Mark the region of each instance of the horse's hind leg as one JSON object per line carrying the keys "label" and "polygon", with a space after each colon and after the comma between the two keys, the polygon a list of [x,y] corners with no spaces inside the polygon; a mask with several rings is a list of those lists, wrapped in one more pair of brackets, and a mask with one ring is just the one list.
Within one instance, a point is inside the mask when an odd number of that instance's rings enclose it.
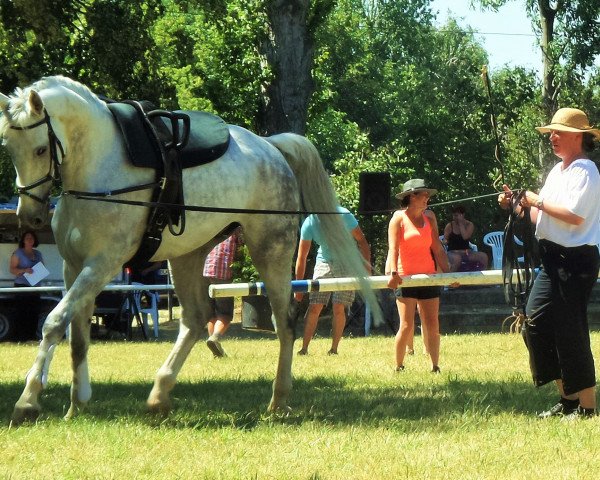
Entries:
{"label": "horse's hind leg", "polygon": [[191,350],[203,333],[203,328],[208,318],[206,309],[208,308],[208,285],[203,279],[201,274],[205,258],[211,248],[204,247],[188,254],[169,261],[174,284],[181,307],[181,316],[178,337],[171,352],[157,373],[154,384],[147,401],[147,405],[150,412],[166,415],[171,409],[170,393],[176,383],[176,378]]}
{"label": "horse's hind leg", "polygon": [[265,283],[274,318],[276,323],[280,349],[276,377],[273,383],[273,392],[268,411],[282,411],[286,412],[290,410],[288,403],[292,385],[292,366],[294,335],[293,326],[289,324],[290,317],[291,285],[291,274],[292,258],[296,243],[296,233],[297,225],[293,223],[278,232],[268,228],[260,229],[261,233],[265,231],[269,232],[268,238],[255,238],[249,230],[245,237],[253,262]]}

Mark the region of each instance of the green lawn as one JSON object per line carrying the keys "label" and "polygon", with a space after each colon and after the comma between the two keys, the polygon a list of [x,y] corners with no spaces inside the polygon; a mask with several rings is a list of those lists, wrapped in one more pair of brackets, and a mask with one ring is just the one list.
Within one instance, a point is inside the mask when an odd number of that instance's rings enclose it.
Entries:
{"label": "green lawn", "polygon": [[[0,430],[1,478],[56,479],[152,478],[237,479],[443,479],[595,479],[600,475],[599,418],[567,424],[558,420],[537,421],[534,414],[551,405],[558,397],[551,385],[536,391],[531,384],[522,338],[504,334],[474,335],[445,335],[442,339],[441,375],[433,375],[418,338],[415,344],[417,354],[406,359],[406,372],[393,373],[393,337],[344,338],[338,356],[328,357],[329,338],[315,338],[309,356],[294,358],[293,414],[285,418],[266,416],[278,345],[272,336],[236,335],[235,327],[224,343],[229,358],[214,360],[205,345],[198,345],[186,363],[174,392],[174,411],[166,420],[146,415],[143,407],[155,373],[172,346],[167,342],[95,342],[89,352],[94,394],[86,413],[68,423],[62,419],[68,404],[70,374],[68,346],[62,345],[56,352],[48,388],[42,399],[44,411],[37,424],[8,429],[8,420],[38,346],[0,344],[0,413],[4,421]],[[600,358],[600,333],[592,334],[596,358]]]}

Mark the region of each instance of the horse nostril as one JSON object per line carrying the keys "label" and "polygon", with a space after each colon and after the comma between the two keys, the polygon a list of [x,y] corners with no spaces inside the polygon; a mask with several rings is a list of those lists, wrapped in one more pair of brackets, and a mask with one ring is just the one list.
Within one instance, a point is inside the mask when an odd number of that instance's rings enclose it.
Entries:
{"label": "horse nostril", "polygon": [[33,220],[33,227],[35,228],[39,228],[43,226],[44,224],[44,220],[39,217],[35,217]]}

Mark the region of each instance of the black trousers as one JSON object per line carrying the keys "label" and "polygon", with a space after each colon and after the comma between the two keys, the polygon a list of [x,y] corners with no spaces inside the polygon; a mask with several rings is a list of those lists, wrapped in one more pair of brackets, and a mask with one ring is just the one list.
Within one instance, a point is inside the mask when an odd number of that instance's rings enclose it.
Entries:
{"label": "black trousers", "polygon": [[535,386],[540,386],[552,381],[561,379],[563,383],[564,393],[570,395],[596,385],[594,361],[591,349],[587,313],[587,308],[592,290],[597,280],[600,263],[600,256],[597,247],[588,245],[571,248],[564,247],[545,240],[540,240],[540,253],[542,261],[542,270],[536,279],[527,304],[526,311],[528,318],[523,330],[523,336],[528,349],[531,372]]}
{"label": "black trousers", "polygon": [[[39,293],[31,292],[16,294],[16,298],[19,300],[16,315],[15,335],[14,336],[16,341],[25,341],[38,339],[37,333],[40,313],[41,311],[41,299]],[[15,287],[24,287],[25,285],[14,284]]]}

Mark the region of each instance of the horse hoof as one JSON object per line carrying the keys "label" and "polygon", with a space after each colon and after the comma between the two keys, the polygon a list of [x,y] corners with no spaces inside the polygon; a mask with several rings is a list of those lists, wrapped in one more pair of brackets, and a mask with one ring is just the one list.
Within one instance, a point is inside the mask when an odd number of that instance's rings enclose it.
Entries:
{"label": "horse hoof", "polygon": [[22,424],[26,422],[35,422],[39,416],[40,412],[40,408],[30,404],[25,406],[15,406],[10,422],[11,426],[17,426]]}
{"label": "horse hoof", "polygon": [[288,416],[292,411],[291,407],[287,405],[277,405],[273,403],[271,403],[267,409],[268,413],[283,417]]}
{"label": "horse hoof", "polygon": [[68,421],[74,418],[77,414],[79,410],[71,406],[63,418],[66,421]]}
{"label": "horse hoof", "polygon": [[147,403],[147,409],[148,413],[159,416],[164,417],[168,416],[171,410],[171,402],[153,402],[149,400]]}

